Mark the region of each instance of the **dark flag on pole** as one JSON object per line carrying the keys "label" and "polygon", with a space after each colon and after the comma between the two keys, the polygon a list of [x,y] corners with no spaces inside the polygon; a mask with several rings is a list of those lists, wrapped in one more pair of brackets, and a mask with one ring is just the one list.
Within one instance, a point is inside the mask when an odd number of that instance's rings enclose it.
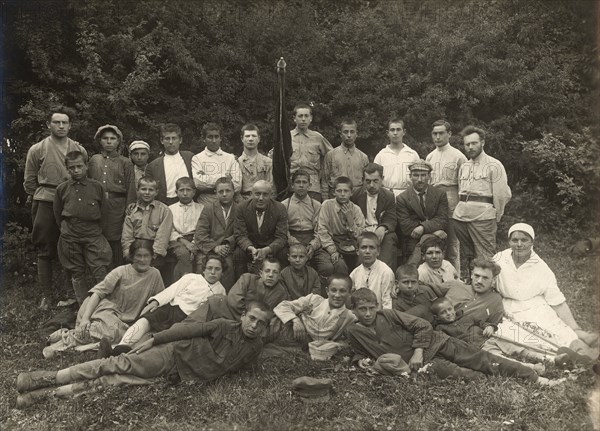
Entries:
{"label": "dark flag on pole", "polygon": [[285,74],[286,64],[282,56],[277,64],[278,86],[276,110],[276,119],[274,135],[273,164],[273,175],[276,191],[276,199],[281,201],[287,198],[289,188],[290,174],[290,159],[292,151],[291,135],[285,108]]}

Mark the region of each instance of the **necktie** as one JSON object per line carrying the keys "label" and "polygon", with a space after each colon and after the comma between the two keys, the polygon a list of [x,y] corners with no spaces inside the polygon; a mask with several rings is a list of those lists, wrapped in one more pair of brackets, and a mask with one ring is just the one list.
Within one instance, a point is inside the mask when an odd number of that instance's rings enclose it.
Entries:
{"label": "necktie", "polygon": [[424,192],[420,192],[419,194],[418,192],[420,207],[425,215],[424,193],[425,194]]}
{"label": "necktie", "polygon": [[257,210],[257,224],[260,231],[260,229],[263,223],[264,217],[264,211],[262,212],[258,212]]}

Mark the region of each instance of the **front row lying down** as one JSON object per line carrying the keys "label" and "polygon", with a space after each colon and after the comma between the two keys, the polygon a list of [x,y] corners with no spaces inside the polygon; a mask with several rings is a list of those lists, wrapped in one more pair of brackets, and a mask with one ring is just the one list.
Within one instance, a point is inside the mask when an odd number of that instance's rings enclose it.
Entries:
{"label": "front row lying down", "polygon": [[[212,380],[256,363],[265,343],[284,343],[294,340],[326,340],[338,342],[344,333],[355,353],[353,363],[391,353],[398,355],[415,371],[428,362],[432,362],[434,371],[441,377],[477,378],[484,374],[512,376],[546,385],[553,385],[561,382],[538,376],[536,368],[493,354],[465,341],[461,330],[472,331],[472,325],[455,326],[453,337],[434,329],[427,320],[396,309],[380,309],[375,293],[366,288],[360,288],[351,293],[352,281],[347,275],[335,274],[328,279],[327,299],[313,293],[295,300],[274,301],[273,291],[278,289],[279,283],[273,284],[272,273],[279,270],[278,261],[268,262],[264,266],[271,276],[262,274],[231,291],[228,296],[212,295],[185,319],[137,344],[129,353],[91,361],[57,371],[37,371],[20,374],[17,379],[17,407],[26,407],[49,397],[62,397],[88,391],[95,387],[110,385],[149,384],[153,378],[164,376],[184,380]],[[447,300],[435,300],[431,311],[437,315],[439,328],[452,323],[456,317],[447,308]],[[404,267],[397,286],[410,285],[411,271]],[[484,275],[493,278],[492,269],[477,268]],[[348,303],[353,311],[345,308]],[[491,330],[482,330],[485,335]]]}

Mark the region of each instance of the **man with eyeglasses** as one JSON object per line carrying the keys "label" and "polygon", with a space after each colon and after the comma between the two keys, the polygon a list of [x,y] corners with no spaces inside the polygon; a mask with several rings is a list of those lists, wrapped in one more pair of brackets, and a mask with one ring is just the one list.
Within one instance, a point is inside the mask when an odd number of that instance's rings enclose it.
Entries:
{"label": "man with eyeglasses", "polygon": [[180,147],[183,141],[182,136],[181,129],[178,125],[171,123],[167,123],[160,126],[159,134],[161,143],[164,147],[164,151],[163,155],[149,163],[146,169],[146,176],[151,177],[157,181],[159,186],[157,200],[169,206],[177,202],[176,185],[177,180],[182,177],[188,177],[192,178],[192,159],[194,155],[191,151],[180,151]]}

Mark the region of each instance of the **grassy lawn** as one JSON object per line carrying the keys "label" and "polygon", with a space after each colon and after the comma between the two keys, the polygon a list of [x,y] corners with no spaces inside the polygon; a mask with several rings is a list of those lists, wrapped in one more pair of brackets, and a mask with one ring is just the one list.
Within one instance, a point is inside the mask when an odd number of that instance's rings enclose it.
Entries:
{"label": "grassy lawn", "polygon": [[[333,430],[397,430],[406,429],[433,430],[444,429],[503,430],[592,429],[584,401],[596,381],[592,371],[585,371],[556,388],[545,388],[511,379],[496,377],[479,382],[442,381],[428,374],[404,378],[372,377],[360,371],[349,369],[343,353],[326,362],[312,362],[305,353],[263,360],[254,370],[225,377],[210,383],[172,385],[164,379],[151,386],[106,389],[67,400],[50,400],[23,411],[14,408],[16,393],[14,382],[19,372],[38,369],[59,369],[94,357],[93,353],[67,353],[45,361],[40,354],[45,343],[38,330],[40,323],[52,315],[52,310],[43,313],[37,309],[37,299],[25,300],[22,295],[23,286],[12,273],[5,278],[1,313],[0,358],[0,426],[3,430],[14,429],[111,429],[302,430],[322,429]],[[562,241],[541,237],[536,242],[536,250],[555,271],[561,288],[581,325],[587,329],[598,328],[597,259],[590,257],[578,260],[560,255],[566,246]],[[304,375],[333,378],[334,392],[328,401],[315,403],[305,402],[291,393],[291,380]],[[549,377],[559,377],[563,371],[550,369]]]}

